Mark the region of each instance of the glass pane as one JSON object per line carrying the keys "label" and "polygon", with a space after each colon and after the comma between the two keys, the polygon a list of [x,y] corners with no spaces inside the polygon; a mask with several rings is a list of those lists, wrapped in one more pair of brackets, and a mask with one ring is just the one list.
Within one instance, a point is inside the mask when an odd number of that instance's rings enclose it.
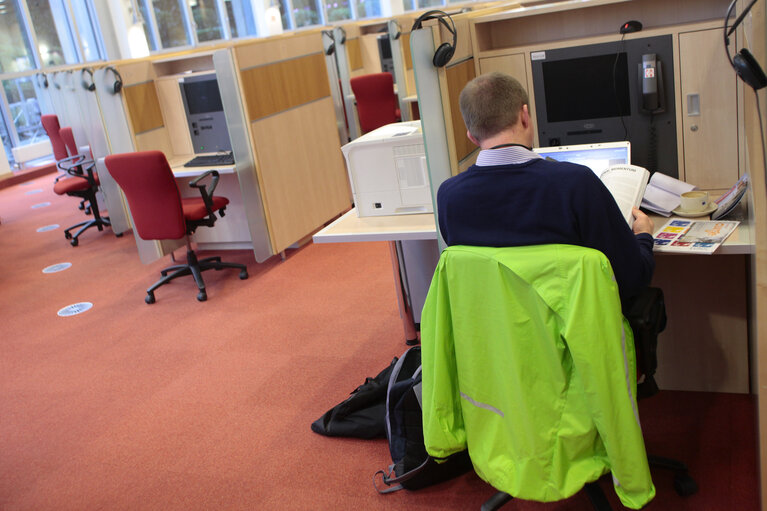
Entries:
{"label": "glass pane", "polygon": [[3,85],[13,122],[22,145],[45,139],[46,135],[40,123],[41,114],[33,82],[34,75],[14,79],[4,80]]}
{"label": "glass pane", "polygon": [[320,18],[317,5],[314,0],[293,0],[293,10],[292,12],[295,28],[311,25],[316,25],[320,23]]}
{"label": "glass pane", "polygon": [[42,66],[50,66],[77,62],[77,56],[74,50],[74,46],[68,26],[66,16],[62,11],[60,2],[55,2],[56,17],[48,0],[27,0],[27,4],[37,41]]}
{"label": "glass pane", "polygon": [[156,39],[150,25],[152,19],[147,4],[147,0],[141,0],[139,3],[139,11],[141,16],[142,26],[148,45],[151,51],[156,51],[160,49],[159,43]]}
{"label": "glass pane", "polygon": [[418,5],[421,9],[440,6],[444,5],[444,0],[418,0]]}
{"label": "glass pane", "polygon": [[179,0],[153,0],[153,6],[162,48],[167,48],[190,45],[191,43],[187,33],[184,21],[184,17]]}
{"label": "glass pane", "polygon": [[85,61],[94,61],[102,59],[101,48],[97,39],[99,32],[99,27],[97,19],[88,0],[71,0],[71,4],[83,52],[83,57]]}
{"label": "glass pane", "polygon": [[358,18],[381,17],[381,0],[357,0],[357,14]]}
{"label": "glass pane", "polygon": [[418,9],[416,4],[417,0],[403,0],[403,7],[405,11],[410,11]]}
{"label": "glass pane", "polygon": [[233,38],[257,35],[257,29],[250,1],[246,0],[225,0],[225,4],[229,20],[231,33]]}
{"label": "glass pane", "polygon": [[[280,10],[282,21],[282,25],[285,30],[296,28],[292,24],[290,17],[288,15],[288,10],[286,6],[286,0],[278,0],[278,5]],[[274,6],[276,2],[272,0],[270,6]]]}
{"label": "glass pane", "polygon": [[[324,0],[327,18],[328,22],[352,19],[351,7],[348,0]],[[364,17],[361,13],[358,17]]]}
{"label": "glass pane", "polygon": [[7,73],[24,71],[36,67],[32,47],[23,26],[21,14],[17,7],[15,2],[7,0],[0,5],[0,72]]}
{"label": "glass pane", "polygon": [[201,42],[213,40],[222,39],[223,37],[219,15],[216,5],[216,0],[190,0],[190,5],[196,27],[198,41]]}

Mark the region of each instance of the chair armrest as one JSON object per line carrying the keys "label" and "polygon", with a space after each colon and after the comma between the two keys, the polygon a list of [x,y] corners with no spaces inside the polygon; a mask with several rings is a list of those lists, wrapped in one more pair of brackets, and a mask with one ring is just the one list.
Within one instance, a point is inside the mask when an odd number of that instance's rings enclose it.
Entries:
{"label": "chair armrest", "polygon": [[81,177],[85,178],[93,185],[95,185],[95,181],[93,175],[93,169],[96,163],[83,154],[77,154],[61,160],[57,161],[57,167],[61,170],[75,177]]}
{"label": "chair armrest", "polygon": [[[188,183],[190,187],[197,188],[200,192],[209,214],[213,214],[213,206],[212,199],[213,193],[218,183],[220,176],[219,172],[216,170],[209,170]],[[200,181],[212,175],[212,177],[209,190],[205,184],[200,183]]]}

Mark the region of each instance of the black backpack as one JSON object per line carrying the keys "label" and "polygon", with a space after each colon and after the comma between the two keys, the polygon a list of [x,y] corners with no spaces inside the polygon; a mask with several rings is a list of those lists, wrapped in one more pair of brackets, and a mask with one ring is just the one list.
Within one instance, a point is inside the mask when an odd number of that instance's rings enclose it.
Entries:
{"label": "black backpack", "polygon": [[347,399],[332,408],[311,424],[312,431],[325,436],[352,437],[367,439],[380,438],[385,438],[386,396],[391,373],[398,359],[395,357],[389,366],[383,370],[374,378],[366,378],[365,383],[356,388]]}
{"label": "black backpack", "polygon": [[[388,471],[380,470],[374,474],[374,485],[380,493],[388,493],[404,488],[412,491],[454,478],[472,469],[472,464],[467,451],[456,453],[446,458],[438,460],[428,455],[425,449],[423,433],[421,398],[421,355],[420,346],[415,346],[407,351],[399,358],[391,371],[386,398],[386,431],[393,463],[389,466]],[[378,475],[388,488],[379,488]]]}

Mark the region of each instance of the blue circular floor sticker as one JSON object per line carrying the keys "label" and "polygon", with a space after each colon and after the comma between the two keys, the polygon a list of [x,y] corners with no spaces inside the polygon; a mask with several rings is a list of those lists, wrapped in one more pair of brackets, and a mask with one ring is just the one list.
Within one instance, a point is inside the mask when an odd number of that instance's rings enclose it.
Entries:
{"label": "blue circular floor sticker", "polygon": [[39,228],[35,231],[38,232],[46,232],[54,230],[59,228],[61,226],[58,224],[51,224]]}
{"label": "blue circular floor sticker", "polygon": [[42,270],[42,272],[47,274],[50,273],[54,273],[62,271],[69,268],[73,265],[67,261],[62,263],[58,263],[47,267]]}

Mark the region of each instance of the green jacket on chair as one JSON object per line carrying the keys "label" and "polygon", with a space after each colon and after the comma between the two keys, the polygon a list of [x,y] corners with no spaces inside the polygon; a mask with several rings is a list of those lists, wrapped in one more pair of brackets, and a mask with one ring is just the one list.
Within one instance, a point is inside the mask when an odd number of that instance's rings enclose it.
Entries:
{"label": "green jacket on chair", "polygon": [[424,440],[428,454],[439,458],[467,448],[478,475],[499,490],[521,499],[549,502],[567,498],[611,470],[615,491],[624,505],[638,510],[655,496],[636,406],[636,372],[633,333],[622,315],[618,288],[608,259],[598,250],[570,245],[542,245],[505,248],[452,246],[442,252],[421,317]]}

